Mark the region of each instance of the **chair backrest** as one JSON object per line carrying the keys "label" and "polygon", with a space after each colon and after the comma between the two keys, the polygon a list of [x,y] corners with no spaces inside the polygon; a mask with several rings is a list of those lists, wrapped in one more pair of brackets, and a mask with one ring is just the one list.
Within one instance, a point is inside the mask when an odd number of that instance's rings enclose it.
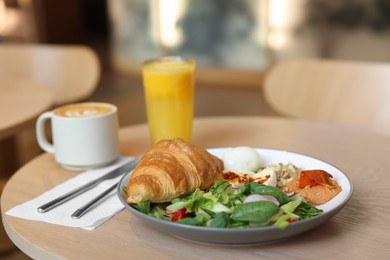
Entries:
{"label": "chair backrest", "polygon": [[34,82],[49,89],[55,100],[55,105],[59,105],[68,103],[81,101],[87,98],[93,93],[97,86],[100,76],[100,64],[96,53],[88,47],[80,45],[55,45],[33,44],[16,44],[2,43],[0,46],[0,78],[12,80],[16,78],[29,80]]}
{"label": "chair backrest", "polygon": [[265,78],[263,89],[265,98],[272,108],[283,115],[317,120],[351,124],[364,127],[375,132],[390,135],[390,64],[382,63],[313,59],[298,59],[279,63],[269,70]]}

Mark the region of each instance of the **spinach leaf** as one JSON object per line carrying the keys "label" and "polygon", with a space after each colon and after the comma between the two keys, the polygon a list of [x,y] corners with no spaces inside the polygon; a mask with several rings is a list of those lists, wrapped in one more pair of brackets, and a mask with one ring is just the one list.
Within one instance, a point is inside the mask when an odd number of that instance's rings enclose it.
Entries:
{"label": "spinach leaf", "polygon": [[203,226],[205,225],[207,218],[205,215],[200,213],[201,214],[197,214],[195,217],[191,217],[183,218],[177,221],[176,223],[186,224],[188,225]]}
{"label": "spinach leaf", "polygon": [[228,226],[229,222],[229,217],[227,213],[223,212],[218,212],[220,213],[216,213],[215,216],[208,224],[209,227],[222,228],[224,228]]}
{"label": "spinach leaf", "polygon": [[278,211],[278,207],[275,203],[268,201],[258,201],[254,202],[250,202],[238,205],[232,213],[230,217],[234,220],[239,221],[243,221],[258,222],[262,223],[266,222],[274,216]]}
{"label": "spinach leaf", "polygon": [[195,218],[187,217],[189,218],[184,218],[177,221],[175,222],[178,223],[189,225],[198,226],[202,225],[202,222],[200,222]]}
{"label": "spinach leaf", "polygon": [[306,219],[322,214],[323,210],[317,208],[310,204],[306,202],[302,201],[300,205],[298,206],[294,212],[294,213],[300,217],[300,219]]}
{"label": "spinach leaf", "polygon": [[285,193],[278,189],[274,187],[256,183],[252,182],[245,185],[247,188],[245,192],[247,195],[254,194],[267,195],[271,195],[275,197],[280,203],[282,205],[286,204],[287,203],[292,200]]}

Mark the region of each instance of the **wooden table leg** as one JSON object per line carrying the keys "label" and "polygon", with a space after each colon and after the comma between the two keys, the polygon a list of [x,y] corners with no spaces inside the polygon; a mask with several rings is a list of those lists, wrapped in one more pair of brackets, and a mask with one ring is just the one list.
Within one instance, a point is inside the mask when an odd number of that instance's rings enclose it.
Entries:
{"label": "wooden table leg", "polygon": [[19,165],[17,152],[16,147],[17,144],[15,135],[11,137],[7,138],[0,141],[0,177],[3,179],[7,179],[18,169],[18,165]]}
{"label": "wooden table leg", "polygon": [[[16,137],[9,137],[11,138],[4,139],[0,141],[0,194],[7,181],[11,176],[18,168],[18,159],[16,149]],[[2,254],[15,249],[14,245],[8,237],[3,227],[1,219],[0,220],[0,253]]]}
{"label": "wooden table leg", "polygon": [[[1,218],[0,219],[0,258],[1,260],[1,255],[5,254],[11,251],[16,249],[16,247],[13,243],[8,237],[4,229]],[[2,191],[4,183],[0,183],[0,192]]]}

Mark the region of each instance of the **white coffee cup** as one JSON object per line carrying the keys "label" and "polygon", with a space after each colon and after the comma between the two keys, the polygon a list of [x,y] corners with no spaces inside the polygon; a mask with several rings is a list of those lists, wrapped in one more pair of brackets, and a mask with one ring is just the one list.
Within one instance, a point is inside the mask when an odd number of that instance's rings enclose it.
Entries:
{"label": "white coffee cup", "polygon": [[[118,124],[117,107],[111,104],[95,102],[89,102],[87,103],[79,103],[62,106],[52,111],[41,114],[36,123],[36,133],[39,146],[45,151],[55,155],[55,160],[65,169],[77,171],[100,167],[108,164],[117,159],[119,152]],[[45,122],[51,119],[51,128],[53,143],[49,142],[45,134]]]}

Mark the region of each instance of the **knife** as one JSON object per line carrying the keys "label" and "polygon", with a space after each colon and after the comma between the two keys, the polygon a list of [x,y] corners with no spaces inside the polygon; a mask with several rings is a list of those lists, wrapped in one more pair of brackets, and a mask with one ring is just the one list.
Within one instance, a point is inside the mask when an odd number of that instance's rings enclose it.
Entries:
{"label": "knife", "polygon": [[38,213],[43,213],[48,211],[62,204],[83,193],[98,185],[100,183],[106,180],[112,179],[119,176],[129,172],[135,168],[140,161],[141,157],[140,156],[120,167],[115,169],[101,177],[86,184],[67,193],[41,206],[37,208]]}

